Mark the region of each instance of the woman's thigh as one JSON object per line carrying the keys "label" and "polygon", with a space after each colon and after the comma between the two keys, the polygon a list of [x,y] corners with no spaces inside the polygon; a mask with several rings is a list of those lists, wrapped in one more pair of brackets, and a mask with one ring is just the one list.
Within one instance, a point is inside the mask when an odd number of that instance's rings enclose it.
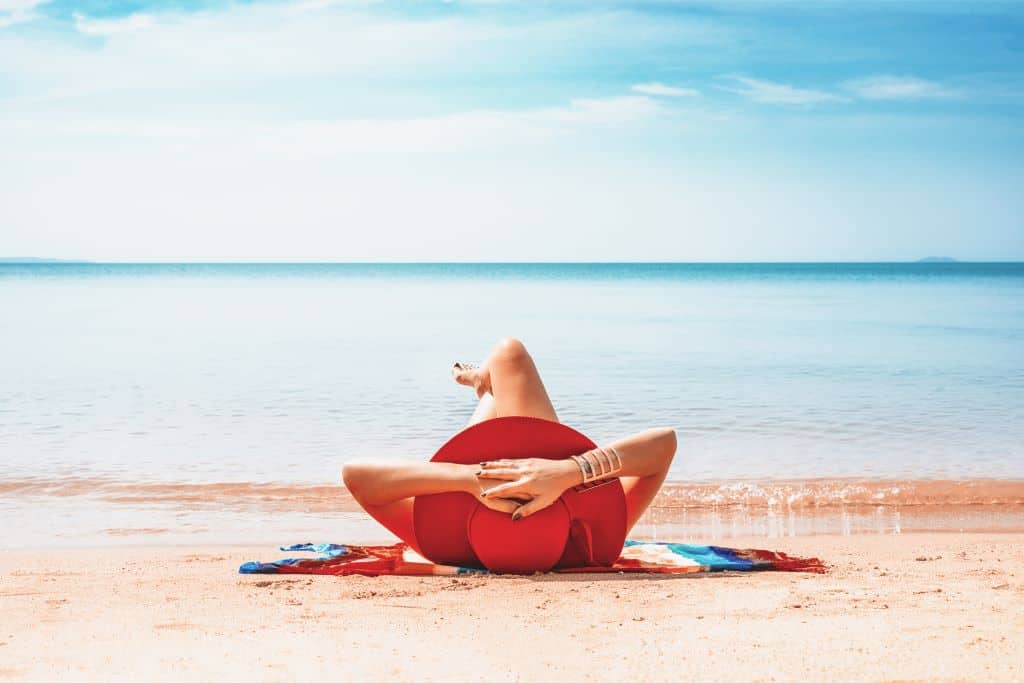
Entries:
{"label": "woman's thigh", "polygon": [[629,533],[646,511],[662,486],[668,472],[659,476],[637,477],[621,477],[620,479],[625,493],[627,522],[627,533]]}
{"label": "woman's thigh", "polygon": [[558,422],[558,418],[535,363],[523,344],[514,338],[501,341],[486,363],[488,368],[493,405],[494,417],[516,416],[540,418]]}

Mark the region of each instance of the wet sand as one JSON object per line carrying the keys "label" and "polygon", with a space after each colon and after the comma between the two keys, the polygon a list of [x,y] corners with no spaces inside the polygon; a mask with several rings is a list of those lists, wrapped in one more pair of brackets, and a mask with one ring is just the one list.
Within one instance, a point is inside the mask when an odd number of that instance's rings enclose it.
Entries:
{"label": "wet sand", "polygon": [[643,576],[429,577],[238,576],[240,562],[279,557],[272,546],[152,547],[6,551],[0,555],[0,599],[5,617],[0,632],[0,678],[24,680],[209,680],[219,677],[257,681],[296,680],[313,676],[382,680],[512,680],[567,678],[654,680],[823,678],[833,680],[1021,680],[1024,670],[1024,534],[946,533],[737,539],[731,545],[753,545],[821,557],[833,566],[826,575],[775,573],[706,575],[676,578]]}

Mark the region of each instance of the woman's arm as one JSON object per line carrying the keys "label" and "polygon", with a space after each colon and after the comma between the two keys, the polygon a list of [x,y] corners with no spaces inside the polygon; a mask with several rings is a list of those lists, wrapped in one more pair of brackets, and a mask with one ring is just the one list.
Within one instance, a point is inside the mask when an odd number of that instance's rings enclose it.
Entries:
{"label": "woman's arm", "polygon": [[357,501],[363,505],[379,506],[405,498],[421,495],[460,491],[477,496],[482,490],[475,474],[480,468],[473,465],[462,465],[449,463],[352,461],[344,466],[342,475],[344,483]]}
{"label": "woman's arm", "polygon": [[513,520],[525,517],[549,506],[568,488],[583,483],[619,477],[663,477],[673,458],[677,446],[675,430],[668,428],[647,430],[613,442],[607,446],[595,448],[573,459],[554,461],[544,459],[500,460],[481,464],[481,478],[507,481],[481,494],[484,498],[508,498],[529,501],[513,510]]}
{"label": "woman's arm", "polygon": [[[517,460],[495,460],[476,465],[426,462],[397,462],[353,461],[343,467],[343,481],[353,496],[363,506],[379,506],[415,496],[449,492],[464,492],[472,495],[492,509],[513,514],[514,520],[530,515],[551,505],[565,490],[583,482],[581,467],[573,460],[551,460],[540,458]],[[595,475],[590,481],[622,476],[642,477],[660,475],[671,460],[676,448],[675,432],[671,429],[651,429],[610,443],[619,458],[608,455],[608,447],[595,449],[584,454],[587,460],[595,463]]]}
{"label": "woman's arm", "polygon": [[343,480],[350,493],[364,508],[387,505],[396,501],[421,495],[451,492],[464,492],[477,497],[489,508],[511,514],[522,502],[503,498],[487,498],[480,495],[487,490],[500,485],[501,481],[486,481],[477,477],[481,470],[480,466],[429,462],[397,462],[353,461],[344,466],[342,474]]}

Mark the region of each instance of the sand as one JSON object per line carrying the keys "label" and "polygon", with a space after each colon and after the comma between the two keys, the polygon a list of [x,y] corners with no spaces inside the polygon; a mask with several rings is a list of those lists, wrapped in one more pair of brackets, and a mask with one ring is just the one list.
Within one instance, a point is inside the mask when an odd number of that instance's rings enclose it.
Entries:
{"label": "sand", "polygon": [[241,561],[281,557],[271,546],[190,548],[160,547],[11,551],[0,554],[0,680],[214,680],[278,681],[323,678],[347,680],[668,680],[709,679],[790,680],[814,676],[832,680],[1019,680],[1024,678],[1024,534],[949,534],[749,539],[738,543],[820,556],[834,566],[828,575],[775,573],[706,575],[672,578],[645,576],[381,577],[240,576],[236,572]]}

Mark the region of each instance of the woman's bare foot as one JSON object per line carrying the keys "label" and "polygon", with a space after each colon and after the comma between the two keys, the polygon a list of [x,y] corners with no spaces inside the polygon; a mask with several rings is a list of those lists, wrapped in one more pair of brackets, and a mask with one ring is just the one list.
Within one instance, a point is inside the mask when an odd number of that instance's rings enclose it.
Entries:
{"label": "woman's bare foot", "polygon": [[455,362],[452,368],[452,374],[455,380],[460,384],[465,386],[474,387],[478,399],[485,394],[490,392],[490,386],[488,373],[483,368],[471,363],[467,363]]}

